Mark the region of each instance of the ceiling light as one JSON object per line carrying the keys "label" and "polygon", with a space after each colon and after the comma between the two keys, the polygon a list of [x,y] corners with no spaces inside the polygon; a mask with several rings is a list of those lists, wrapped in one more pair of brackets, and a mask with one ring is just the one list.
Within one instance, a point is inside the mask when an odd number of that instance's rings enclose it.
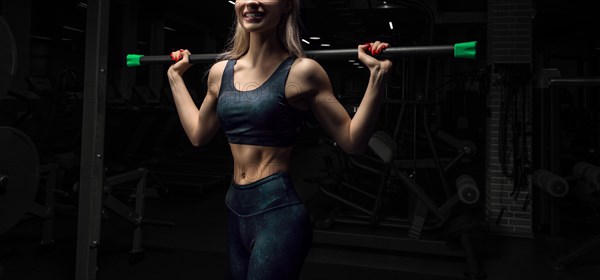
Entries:
{"label": "ceiling light", "polygon": [[379,1],[379,3],[374,5],[373,8],[380,9],[392,9],[399,8],[403,8],[405,7],[396,3],[389,3],[389,1]]}
{"label": "ceiling light", "polygon": [[323,47],[329,47],[332,45],[328,44],[324,44],[326,43],[320,45]]}
{"label": "ceiling light", "polygon": [[83,33],[84,31],[80,29],[72,27],[67,25],[63,25],[62,28],[69,30],[75,31]]}
{"label": "ceiling light", "polygon": [[52,38],[44,36],[36,35],[31,35],[30,37],[32,38],[44,40],[52,40]]}
{"label": "ceiling light", "polygon": [[356,61],[351,59],[349,60],[348,61],[348,62],[353,63]]}
{"label": "ceiling light", "polygon": [[302,43],[303,42],[307,44],[310,44],[310,42],[304,39],[302,39]]}
{"label": "ceiling light", "polygon": [[87,8],[87,4],[85,3],[81,3],[80,1],[77,6],[81,8]]}
{"label": "ceiling light", "polygon": [[314,40],[320,40],[320,37],[309,37],[309,39]]}
{"label": "ceiling light", "polygon": [[355,65],[357,66],[361,64],[357,62],[356,62],[352,64]]}
{"label": "ceiling light", "polygon": [[235,2],[233,1],[228,1],[230,4],[235,5]]}
{"label": "ceiling light", "polygon": [[170,27],[165,26],[163,27],[166,31],[167,30],[175,32],[177,31],[175,29]]}
{"label": "ceiling light", "polygon": [[393,24],[390,20],[389,25],[390,29],[393,30]]}

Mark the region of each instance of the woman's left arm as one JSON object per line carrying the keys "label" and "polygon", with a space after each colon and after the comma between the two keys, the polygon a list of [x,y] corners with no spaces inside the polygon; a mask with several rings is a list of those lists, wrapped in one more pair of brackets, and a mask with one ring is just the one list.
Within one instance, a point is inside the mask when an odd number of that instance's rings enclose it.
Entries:
{"label": "woman's left arm", "polygon": [[356,155],[362,154],[366,149],[380,113],[380,109],[384,94],[387,77],[392,65],[389,60],[379,61],[365,52],[370,50],[375,55],[379,54],[383,49],[387,48],[387,43],[374,42],[375,43],[358,46],[358,57],[370,70],[369,83],[357,111],[351,120],[346,110],[334,96],[329,78],[323,69],[318,65],[308,68],[315,68],[307,74],[310,91],[311,109],[316,118],[324,129],[343,150],[349,154]]}

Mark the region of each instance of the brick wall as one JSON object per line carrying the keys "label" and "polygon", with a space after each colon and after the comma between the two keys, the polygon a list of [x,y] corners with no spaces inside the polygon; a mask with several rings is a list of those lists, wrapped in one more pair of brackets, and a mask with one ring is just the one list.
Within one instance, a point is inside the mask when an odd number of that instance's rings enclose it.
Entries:
{"label": "brick wall", "polygon": [[[503,118],[503,112],[510,104],[502,105],[503,96],[507,95],[507,89],[503,83],[503,75],[497,71],[503,65],[531,65],[532,58],[531,19],[533,12],[531,0],[488,0],[488,17],[487,62],[491,69],[490,82],[490,88],[487,99],[488,115],[486,121],[486,208],[488,216],[488,224],[492,234],[527,237],[532,236],[531,217],[531,205],[523,210],[525,199],[531,189],[531,177],[527,176],[527,184],[518,196],[510,196],[513,189],[513,176],[502,171],[502,161],[499,153],[502,143],[507,151],[504,162],[506,170],[512,171],[513,165],[512,127],[517,120],[511,118]],[[531,120],[531,88],[523,88],[521,93],[516,95],[520,102],[526,102],[526,108],[525,116],[519,115],[515,118]],[[527,159],[531,160],[531,141],[530,137],[526,141]],[[501,130],[507,126],[505,137],[509,141],[501,142]],[[530,122],[527,122],[526,130],[531,131]]]}
{"label": "brick wall", "polygon": [[487,48],[487,58],[488,64],[495,63],[531,63],[532,57],[532,38],[531,40],[533,10],[532,5],[532,0],[488,0],[488,22],[487,31],[488,35]]}

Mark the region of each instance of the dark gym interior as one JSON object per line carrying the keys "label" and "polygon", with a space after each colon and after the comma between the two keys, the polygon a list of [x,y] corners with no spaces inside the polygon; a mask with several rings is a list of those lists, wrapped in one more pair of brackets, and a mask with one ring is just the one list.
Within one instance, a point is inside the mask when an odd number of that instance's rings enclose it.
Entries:
{"label": "dark gym interior", "polygon": [[[350,155],[341,150],[312,115],[305,119],[293,152],[291,174],[296,188],[310,213],[315,238],[301,271],[301,279],[598,279],[600,272],[600,20],[594,1],[536,0],[300,0],[302,46],[307,51],[354,49],[360,44],[380,40],[396,47],[452,46],[464,42],[476,42],[474,58],[426,54],[392,57],[393,66],[375,131],[364,154]],[[194,54],[217,54],[223,51],[234,22],[233,1],[43,0],[0,0],[0,279],[228,279],[227,236],[225,193],[232,176],[233,160],[227,139],[221,129],[206,146],[193,146],[182,129],[166,75],[168,64],[127,67],[127,54],[164,55],[184,47]],[[315,60],[326,70],[337,99],[352,117],[361,101],[370,74],[356,59]],[[185,82],[196,105],[201,106],[207,91],[207,74],[212,62],[198,63],[185,74]]]}

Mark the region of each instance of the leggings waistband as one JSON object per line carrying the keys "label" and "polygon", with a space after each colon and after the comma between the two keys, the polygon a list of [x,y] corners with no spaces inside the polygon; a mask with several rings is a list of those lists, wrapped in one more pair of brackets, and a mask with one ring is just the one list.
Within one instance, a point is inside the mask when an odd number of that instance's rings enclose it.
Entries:
{"label": "leggings waistband", "polygon": [[251,183],[240,185],[236,184],[232,177],[231,183],[231,187],[232,186],[238,189],[251,189],[257,187],[270,181],[278,179],[284,177],[289,178],[289,173],[286,171],[279,171],[272,174],[258,180]]}
{"label": "leggings waistband", "polygon": [[249,184],[239,185],[232,180],[226,195],[225,203],[232,212],[241,217],[253,216],[264,212],[294,204],[302,203],[300,197],[298,196],[292,183],[291,177],[287,171],[279,171]]}

